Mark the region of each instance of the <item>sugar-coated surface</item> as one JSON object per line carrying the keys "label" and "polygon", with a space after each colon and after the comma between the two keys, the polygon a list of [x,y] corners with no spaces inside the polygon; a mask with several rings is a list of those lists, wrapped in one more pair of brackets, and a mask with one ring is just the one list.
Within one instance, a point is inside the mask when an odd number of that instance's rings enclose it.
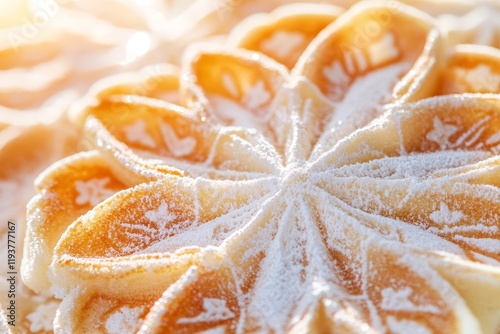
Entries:
{"label": "sugar-coated surface", "polygon": [[[445,45],[452,38],[436,28],[439,22],[401,3],[365,2],[345,11],[308,11],[308,4],[265,15],[229,39],[225,47],[195,46],[185,54],[180,75],[176,70],[129,76],[131,84],[112,79],[97,85],[72,113],[73,121],[82,127],[87,144],[96,149],[58,162],[37,179],[38,195],[31,200],[22,275],[27,285],[42,293],[51,290],[62,303],[48,296],[26,316],[32,331],[50,331],[55,308],[54,332],[65,333],[270,333],[496,333],[500,324],[500,280],[500,193],[499,188],[500,98],[494,93],[500,56],[497,51],[459,50],[449,57]],[[315,27],[299,36],[303,19],[323,21],[324,30]],[[136,34],[127,47],[154,41]],[[158,83],[153,89],[136,89],[150,82]],[[175,104],[160,99],[164,96],[176,98]],[[458,94],[438,96],[443,92]]]}

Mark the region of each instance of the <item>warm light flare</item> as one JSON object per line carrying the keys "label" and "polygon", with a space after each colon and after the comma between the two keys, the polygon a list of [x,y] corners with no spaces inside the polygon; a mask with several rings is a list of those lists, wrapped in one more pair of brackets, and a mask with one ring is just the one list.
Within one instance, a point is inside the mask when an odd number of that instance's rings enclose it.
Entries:
{"label": "warm light flare", "polygon": [[29,0],[14,0],[16,1],[8,0],[0,0],[0,28],[4,28],[22,23],[23,18],[26,18],[29,14]]}

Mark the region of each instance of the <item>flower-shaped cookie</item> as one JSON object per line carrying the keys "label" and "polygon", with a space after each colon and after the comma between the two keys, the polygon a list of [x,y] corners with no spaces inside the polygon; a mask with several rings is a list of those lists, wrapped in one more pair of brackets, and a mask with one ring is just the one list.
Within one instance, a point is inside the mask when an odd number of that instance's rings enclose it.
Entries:
{"label": "flower-shaped cookie", "polygon": [[[242,28],[231,37],[227,48],[193,48],[184,59],[180,77],[170,66],[154,74],[139,74],[119,86],[112,79],[97,86],[72,117],[85,127],[86,138],[97,150],[65,159],[45,172],[36,183],[40,193],[30,203],[23,276],[28,285],[39,292],[50,289],[63,300],[55,321],[58,332],[149,333],[304,333],[495,333],[500,326],[499,211],[500,199],[497,152],[500,141],[500,98],[476,82],[483,65],[492,73],[499,71],[500,59],[495,52],[457,49],[451,58],[444,59],[440,32],[430,17],[400,3],[364,3],[351,8],[326,27],[307,45],[296,43],[301,26],[278,23],[305,14],[298,12],[270,16],[260,25]],[[294,51],[281,55],[280,47],[294,45]],[[285,40],[279,43],[266,43],[273,35]],[[163,101],[162,97],[175,97],[179,104]],[[455,59],[470,59],[470,66]]]}

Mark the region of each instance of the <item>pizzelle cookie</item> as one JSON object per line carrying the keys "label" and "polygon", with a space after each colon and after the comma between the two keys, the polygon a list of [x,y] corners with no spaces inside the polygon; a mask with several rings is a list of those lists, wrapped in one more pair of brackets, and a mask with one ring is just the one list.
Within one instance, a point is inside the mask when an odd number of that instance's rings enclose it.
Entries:
{"label": "pizzelle cookie", "polygon": [[95,150],[63,160],[41,175],[36,183],[39,194],[31,201],[23,274],[24,281],[36,291],[50,290],[62,299],[54,324],[57,333],[226,333],[269,332],[284,333],[497,333],[500,327],[500,288],[498,211],[500,205],[499,160],[500,102],[498,84],[495,80],[500,65],[497,50],[458,46],[451,54],[443,50],[443,35],[432,18],[406,5],[382,2],[366,2],[329,18],[333,21],[299,47],[301,56],[283,57],[265,46],[268,38],[293,35],[285,19],[297,18],[297,12],[275,12],[260,24],[246,23],[234,32],[226,48],[195,46],[185,55],[180,72],[172,67],[110,79],[97,85],[71,115]]}

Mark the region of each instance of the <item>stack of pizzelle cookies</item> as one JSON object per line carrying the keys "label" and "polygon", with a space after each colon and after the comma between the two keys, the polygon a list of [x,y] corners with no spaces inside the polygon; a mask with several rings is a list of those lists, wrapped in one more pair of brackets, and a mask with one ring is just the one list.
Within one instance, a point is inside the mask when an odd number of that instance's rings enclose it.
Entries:
{"label": "stack of pizzelle cookies", "polygon": [[[500,291],[498,209],[500,202],[497,180],[500,122],[498,29],[493,25],[476,25],[467,30],[457,23],[466,16],[442,17],[446,10],[431,1],[419,4],[436,17],[400,2],[364,1],[351,7],[307,3],[286,5],[246,19],[231,30],[222,44],[194,43],[183,52],[180,66],[162,64],[100,80],[51,125],[71,124],[71,133],[35,150],[31,143],[54,138],[36,130],[19,141],[8,140],[0,152],[9,160],[17,149],[50,152],[64,141],[89,149],[53,164],[36,179],[37,195],[29,202],[21,278],[33,292],[26,291],[25,302],[32,305],[19,322],[29,332],[84,333],[181,333],[312,332],[379,333],[497,333],[500,328]],[[492,29],[486,45],[475,45],[479,29]],[[38,168],[47,166],[48,160],[30,160]],[[238,4],[233,4],[234,15],[240,15]],[[11,181],[17,169],[4,177]],[[17,328],[2,325],[15,334]]]}

